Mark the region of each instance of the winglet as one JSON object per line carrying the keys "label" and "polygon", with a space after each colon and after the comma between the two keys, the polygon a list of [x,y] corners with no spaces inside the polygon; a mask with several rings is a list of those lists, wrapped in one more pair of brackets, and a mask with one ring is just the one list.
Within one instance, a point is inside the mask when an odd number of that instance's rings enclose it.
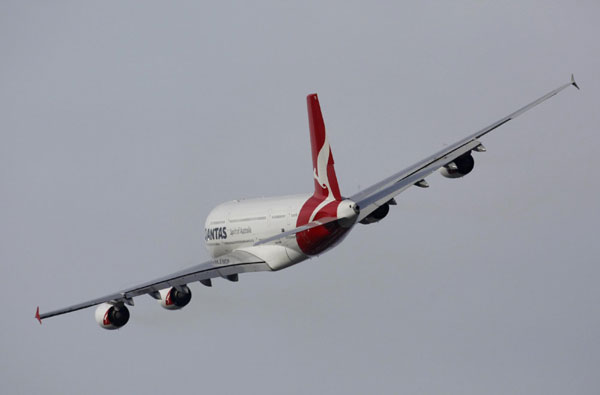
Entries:
{"label": "winglet", "polygon": [[42,319],[41,321],[39,310],[39,306],[38,306],[36,312],[35,317],[39,322],[41,326],[42,323]]}
{"label": "winglet", "polygon": [[571,74],[571,85],[572,85],[578,89],[579,91],[580,89],[575,80],[574,81],[574,76],[575,75]]}

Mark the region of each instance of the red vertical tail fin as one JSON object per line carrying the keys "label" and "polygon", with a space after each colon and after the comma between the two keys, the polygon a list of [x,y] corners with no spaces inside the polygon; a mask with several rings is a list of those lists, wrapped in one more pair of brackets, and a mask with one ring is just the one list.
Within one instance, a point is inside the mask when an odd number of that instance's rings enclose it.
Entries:
{"label": "red vertical tail fin", "polygon": [[323,199],[328,199],[341,200],[340,192],[335,172],[333,156],[327,138],[323,119],[318,99],[317,94],[309,94],[307,98],[308,115],[313,165],[313,173],[315,189],[314,196]]}

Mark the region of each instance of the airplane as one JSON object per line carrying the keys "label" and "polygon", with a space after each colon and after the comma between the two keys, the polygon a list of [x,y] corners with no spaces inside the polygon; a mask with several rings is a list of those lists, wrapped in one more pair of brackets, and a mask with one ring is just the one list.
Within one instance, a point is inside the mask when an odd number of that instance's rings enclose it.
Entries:
{"label": "airplane", "polygon": [[426,178],[438,170],[445,178],[458,178],[469,174],[474,168],[473,153],[482,153],[487,150],[480,141],[482,137],[572,85],[579,90],[572,74],[571,80],[503,118],[461,140],[349,197],[341,194],[336,176],[331,148],[328,140],[317,94],[307,95],[307,104],[315,191],[311,194],[236,200],[218,205],[210,212],[205,223],[205,243],[211,260],[111,294],[41,314],[38,305],[35,316],[41,325],[43,319],[95,306],[95,318],[100,327],[111,330],[122,328],[130,319],[129,306],[134,306],[134,297],[148,295],[157,300],[162,307],[169,310],[180,310],[190,302],[192,294],[188,284],[198,281],[209,288],[214,277],[238,282],[239,274],[264,271],[271,272],[282,270],[312,257],[322,254],[338,245],[357,224],[372,224],[380,221],[388,215],[391,205],[397,205],[395,197],[411,186],[428,188]]}

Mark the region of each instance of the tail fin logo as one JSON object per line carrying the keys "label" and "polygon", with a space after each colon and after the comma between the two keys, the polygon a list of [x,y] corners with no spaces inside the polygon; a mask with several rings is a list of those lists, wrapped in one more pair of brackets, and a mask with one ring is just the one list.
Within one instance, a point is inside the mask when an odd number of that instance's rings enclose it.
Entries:
{"label": "tail fin logo", "polygon": [[317,167],[313,169],[314,174],[314,178],[316,181],[327,193],[322,201],[315,208],[309,218],[309,222],[314,220],[317,213],[325,206],[332,201],[336,200],[334,196],[332,196],[332,191],[329,180],[328,173],[329,158],[331,154],[330,146],[326,136],[325,137],[324,143],[318,154],[317,159]]}
{"label": "tail fin logo", "polygon": [[314,177],[315,179],[323,189],[327,189],[328,197],[331,193],[331,189],[327,173],[327,169],[330,153],[330,146],[327,140],[326,136],[324,143],[317,157],[317,168],[314,168]]}
{"label": "tail fin logo", "polygon": [[327,138],[325,127],[317,95],[313,94],[307,96],[308,118],[309,123],[311,146],[313,167],[314,189],[314,196],[321,200],[341,200],[341,198],[334,168],[334,161],[330,145]]}

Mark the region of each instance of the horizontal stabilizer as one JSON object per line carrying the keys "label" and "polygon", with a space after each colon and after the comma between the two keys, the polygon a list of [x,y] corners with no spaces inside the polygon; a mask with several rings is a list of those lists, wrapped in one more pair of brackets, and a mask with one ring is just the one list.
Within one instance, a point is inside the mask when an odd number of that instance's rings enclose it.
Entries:
{"label": "horizontal stabilizer", "polygon": [[295,234],[304,231],[333,222],[338,220],[340,218],[334,217],[326,217],[310,222],[307,224],[288,231],[283,232],[276,235],[259,241],[254,244],[255,246],[269,243]]}

